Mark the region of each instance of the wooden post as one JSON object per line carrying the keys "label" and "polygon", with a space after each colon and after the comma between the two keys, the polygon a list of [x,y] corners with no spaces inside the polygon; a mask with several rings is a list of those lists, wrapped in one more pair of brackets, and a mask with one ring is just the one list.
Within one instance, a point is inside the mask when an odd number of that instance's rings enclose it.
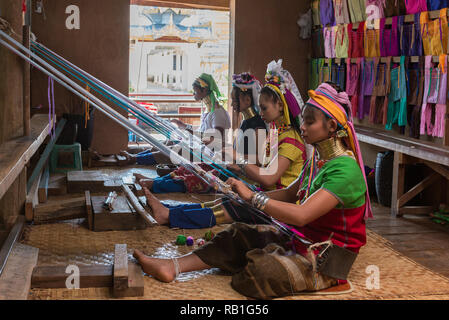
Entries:
{"label": "wooden post", "polygon": [[398,200],[402,196],[404,192],[405,172],[405,168],[403,162],[403,154],[395,151],[394,153],[393,172],[392,193],[391,208],[391,212],[392,216],[396,217],[401,215],[399,211],[399,204]]}
{"label": "wooden post", "polygon": [[115,247],[114,258],[113,281],[114,291],[118,290],[118,291],[126,289],[128,286],[128,267],[127,244],[116,244]]}

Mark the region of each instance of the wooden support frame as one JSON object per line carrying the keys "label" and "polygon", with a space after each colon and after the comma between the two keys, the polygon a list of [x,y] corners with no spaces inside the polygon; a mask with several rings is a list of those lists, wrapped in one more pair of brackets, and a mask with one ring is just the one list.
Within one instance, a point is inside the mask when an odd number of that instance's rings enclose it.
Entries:
{"label": "wooden support frame", "polygon": [[43,203],[47,202],[48,192],[48,187],[50,175],[49,165],[48,161],[44,168],[41,176],[38,191],[38,195],[39,203]]}
{"label": "wooden support frame", "polygon": [[31,175],[28,181],[27,186],[27,190],[29,190],[34,180],[41,171],[47,162],[53,148],[57,140],[63,129],[65,124],[67,121],[66,119],[62,118],[59,122],[56,128],[55,135],[55,136],[46,146],[42,154]]}
{"label": "wooden support frame", "polygon": [[[112,287],[113,297],[117,298],[124,297],[136,297],[144,295],[144,276],[141,266],[128,260],[126,244],[116,244],[114,252],[114,265],[103,266],[101,265],[79,266],[79,288]],[[66,266],[38,266],[33,269],[31,280],[31,288],[66,288],[66,282],[68,275],[66,272]]]}
{"label": "wooden support frame", "polygon": [[22,233],[25,221],[25,217],[21,215],[17,217],[17,219],[8,236],[0,250],[0,275],[1,275],[3,271],[9,256],[14,245],[18,240],[20,237]]}
{"label": "wooden support frame", "polygon": [[[395,217],[401,216],[405,214],[429,214],[436,208],[433,206],[405,206],[406,203],[430,186],[435,184],[442,176],[449,181],[449,170],[442,166],[432,162],[414,158],[396,151],[394,155],[393,170],[392,203],[391,204],[391,214]],[[435,171],[409,190],[407,191],[404,190],[405,178],[405,165],[415,163],[425,163],[430,168]]]}
{"label": "wooden support frame", "polygon": [[7,191],[20,174],[25,166],[44,141],[48,133],[49,127],[48,116],[43,114],[37,114],[32,117],[31,122],[31,135],[28,137],[22,137],[5,142],[0,145],[0,199]]}

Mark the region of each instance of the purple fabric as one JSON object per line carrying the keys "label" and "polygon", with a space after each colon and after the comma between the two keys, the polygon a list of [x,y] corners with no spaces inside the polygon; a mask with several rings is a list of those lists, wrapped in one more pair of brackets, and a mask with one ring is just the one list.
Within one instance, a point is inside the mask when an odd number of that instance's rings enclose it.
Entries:
{"label": "purple fabric", "polygon": [[374,62],[371,58],[370,60],[362,60],[361,66],[360,83],[360,88],[357,114],[359,119],[363,119],[367,115],[369,114],[370,98],[372,94],[373,89],[374,85]]}
{"label": "purple fabric", "polygon": [[399,48],[398,25],[398,16],[394,16],[396,17],[392,17],[392,22],[391,29],[385,28],[385,19],[381,19],[380,34],[380,48],[381,56],[398,56],[400,53]]}
{"label": "purple fabric", "polygon": [[289,109],[292,114],[292,115],[295,119],[301,112],[300,106],[299,106],[297,101],[293,94],[289,91],[291,90],[286,89],[285,91],[286,91],[284,95],[286,101]]}
{"label": "purple fabric", "polygon": [[414,16],[414,24],[403,24],[404,16],[399,17],[399,22],[400,38],[402,39],[401,44],[401,55],[408,56],[419,56],[423,55],[423,50],[421,34],[420,30],[421,30],[419,13]]}
{"label": "purple fabric", "polygon": [[331,0],[321,0],[320,3],[320,19],[321,23],[324,27],[327,26],[334,26],[335,24],[335,18],[333,6],[333,1]]}

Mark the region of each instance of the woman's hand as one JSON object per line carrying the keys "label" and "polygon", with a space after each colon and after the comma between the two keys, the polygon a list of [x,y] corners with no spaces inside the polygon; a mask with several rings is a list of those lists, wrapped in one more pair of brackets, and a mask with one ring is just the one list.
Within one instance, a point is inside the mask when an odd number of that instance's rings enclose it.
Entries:
{"label": "woman's hand", "polygon": [[241,168],[236,164],[229,164],[226,166],[228,170],[230,170],[235,173],[241,174],[242,172]]}
{"label": "woman's hand", "polygon": [[186,124],[181,121],[178,119],[171,119],[171,122],[177,125],[180,129],[184,129],[186,128]]}
{"label": "woman's hand", "polygon": [[242,199],[248,202],[250,202],[254,192],[249,189],[242,181],[233,178],[229,178],[226,182],[232,189],[233,191],[237,192]]}

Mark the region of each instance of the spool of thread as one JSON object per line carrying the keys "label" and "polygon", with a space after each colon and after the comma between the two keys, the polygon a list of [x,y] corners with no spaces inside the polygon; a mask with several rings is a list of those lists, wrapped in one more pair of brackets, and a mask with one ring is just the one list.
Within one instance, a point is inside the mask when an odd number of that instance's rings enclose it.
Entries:
{"label": "spool of thread", "polygon": [[199,240],[198,238],[196,242],[197,246],[201,246],[205,244],[205,240],[201,238]]}
{"label": "spool of thread", "polygon": [[204,237],[206,241],[209,241],[213,239],[214,235],[214,233],[210,230],[205,233],[205,237]]}
{"label": "spool of thread", "polygon": [[189,246],[192,246],[194,244],[194,240],[193,237],[189,236],[188,236],[186,240],[186,244]]}
{"label": "spool of thread", "polygon": [[179,245],[185,245],[186,243],[186,237],[183,235],[178,235],[176,239],[176,244]]}

